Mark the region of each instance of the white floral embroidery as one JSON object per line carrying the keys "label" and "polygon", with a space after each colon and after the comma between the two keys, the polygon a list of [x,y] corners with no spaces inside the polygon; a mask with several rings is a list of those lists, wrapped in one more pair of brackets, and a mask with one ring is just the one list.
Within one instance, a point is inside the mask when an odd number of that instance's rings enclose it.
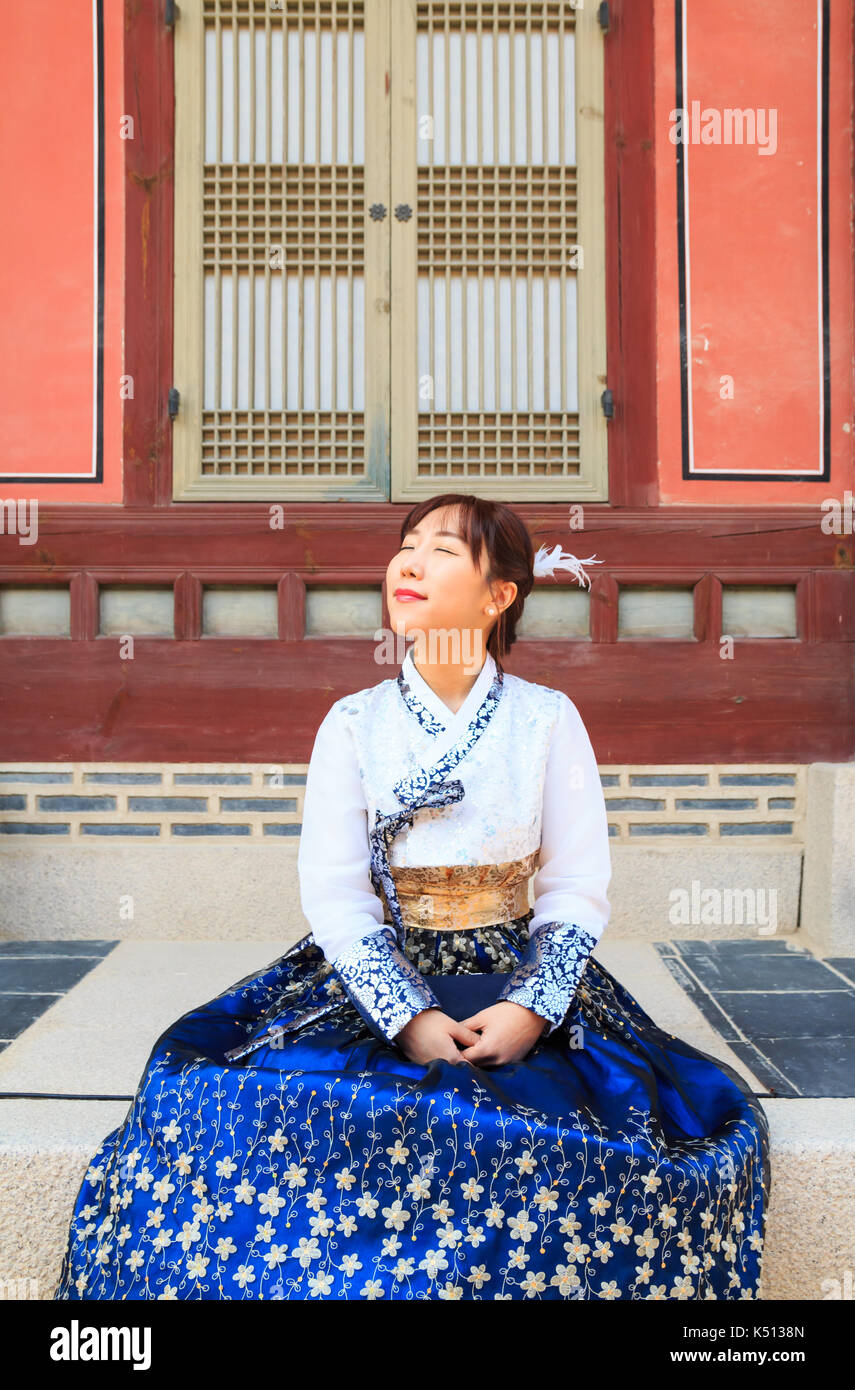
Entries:
{"label": "white floral embroidery", "polygon": [[425,977],[415,968],[398,946],[391,928],[371,933],[356,942],[332,962],[333,966],[354,1006],[376,1036],[390,1041],[418,1013],[439,1004]]}
{"label": "white floral embroidery", "polygon": [[523,958],[510,975],[497,998],[523,1005],[549,1021],[545,1034],[551,1033],[561,1022],[567,1012],[597,938],[584,929],[573,924],[557,921],[543,924],[531,935]]}

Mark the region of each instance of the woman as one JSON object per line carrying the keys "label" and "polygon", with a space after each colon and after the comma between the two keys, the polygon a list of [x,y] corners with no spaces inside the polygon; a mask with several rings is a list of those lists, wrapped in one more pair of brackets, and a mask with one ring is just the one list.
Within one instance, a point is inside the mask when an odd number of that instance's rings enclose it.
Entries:
{"label": "woman", "polygon": [[[57,1299],[740,1299],[758,1296],[769,1175],[767,1122],[758,1100],[737,1072],[661,1030],[591,953],[608,921],[610,866],[606,812],[593,749],[575,705],[565,693],[505,673],[502,666],[533,579],[557,566],[508,506],[447,493],[412,508],[385,578],[395,633],[416,638],[396,675],[335,702],[319,727],[308,772],[298,864],[302,905],[312,930],[278,960],[177,1021],[156,1042],[127,1119],[102,1143],[81,1186]],[[582,564],[556,547],[561,561],[584,581]]]}

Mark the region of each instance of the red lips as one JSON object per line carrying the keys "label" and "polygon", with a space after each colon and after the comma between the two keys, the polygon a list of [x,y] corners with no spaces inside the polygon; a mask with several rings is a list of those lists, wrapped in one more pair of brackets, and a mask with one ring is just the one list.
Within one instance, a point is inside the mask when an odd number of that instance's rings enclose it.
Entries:
{"label": "red lips", "polygon": [[394,590],[394,597],[411,597],[425,600],[426,596],[414,591],[408,589],[401,588]]}

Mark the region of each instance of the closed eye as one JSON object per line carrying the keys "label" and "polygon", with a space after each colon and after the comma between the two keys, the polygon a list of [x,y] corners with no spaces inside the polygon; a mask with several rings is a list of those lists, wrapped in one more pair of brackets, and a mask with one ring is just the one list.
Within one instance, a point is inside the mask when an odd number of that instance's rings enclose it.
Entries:
{"label": "closed eye", "polygon": [[[458,552],[451,552],[451,551],[441,547],[437,547],[435,548],[443,553],[447,553],[451,555],[456,555]],[[414,548],[406,545],[401,547],[401,550],[405,549]]]}

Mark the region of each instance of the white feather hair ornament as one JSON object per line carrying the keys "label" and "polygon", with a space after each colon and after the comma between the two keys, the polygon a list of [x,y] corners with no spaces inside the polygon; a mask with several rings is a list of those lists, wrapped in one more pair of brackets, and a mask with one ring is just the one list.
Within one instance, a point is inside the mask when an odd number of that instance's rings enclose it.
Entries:
{"label": "white feather hair ornament", "polygon": [[543,545],[539,547],[534,557],[533,573],[536,578],[547,575],[554,576],[555,569],[565,569],[571,571],[580,583],[590,588],[590,580],[582,568],[583,564],[598,563],[604,563],[592,556],[582,562],[569,552],[564,552],[560,544],[556,544],[552,549]]}

